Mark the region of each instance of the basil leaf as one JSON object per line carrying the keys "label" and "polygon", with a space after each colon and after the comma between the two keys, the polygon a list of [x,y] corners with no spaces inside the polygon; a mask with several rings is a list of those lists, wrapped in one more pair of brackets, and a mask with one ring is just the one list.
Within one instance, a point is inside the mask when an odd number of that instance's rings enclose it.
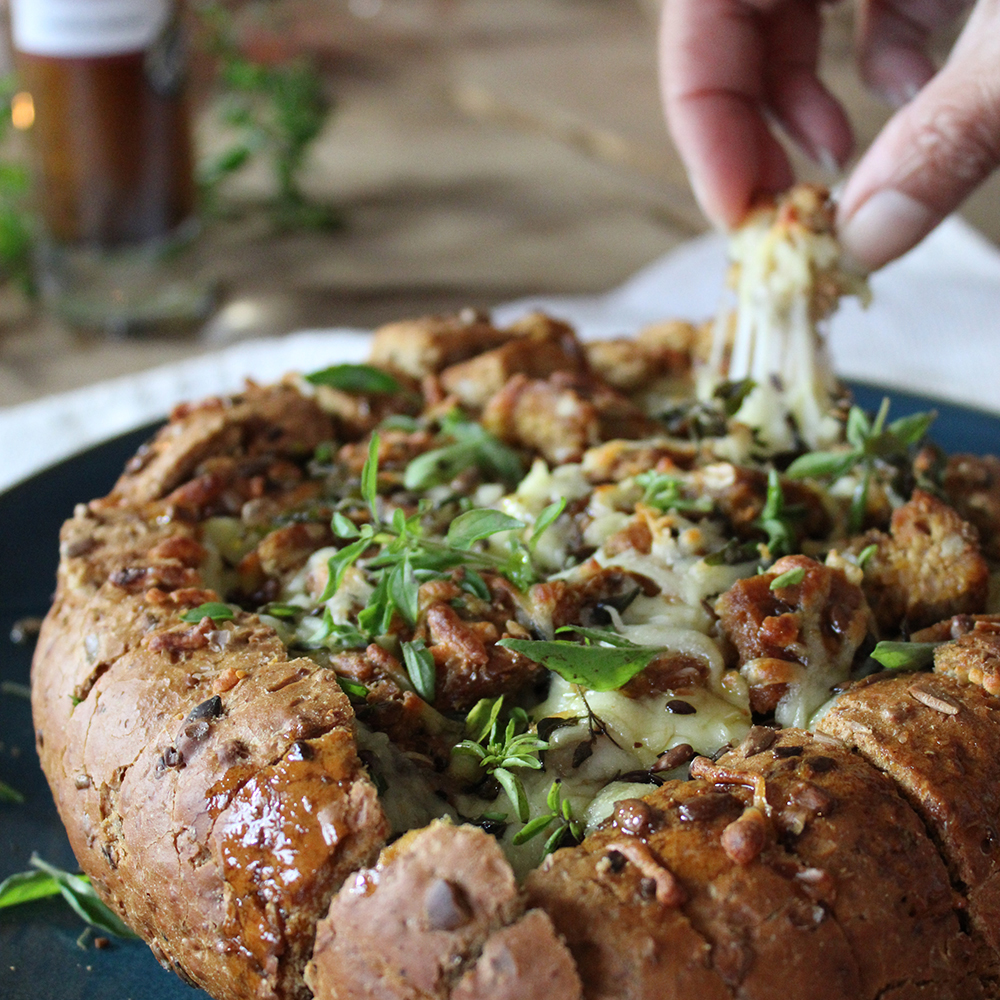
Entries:
{"label": "basil leaf", "polygon": [[863,569],[872,556],[878,551],[878,543],[872,543],[861,550],[857,557],[857,563],[858,567]]}
{"label": "basil leaf", "polygon": [[378,434],[373,434],[369,447],[368,456],[362,469],[360,490],[362,497],[368,504],[374,519],[378,521],[376,508],[378,479],[378,456],[380,439]]}
{"label": "basil leaf", "polygon": [[305,380],[314,385],[325,385],[344,392],[355,394],[394,394],[400,392],[401,388],[397,380],[387,373],[370,365],[345,363],[332,366],[306,375]]}
{"label": "basil leaf", "polygon": [[360,700],[365,700],[368,693],[367,687],[363,684],[352,679],[337,675],[336,679],[343,692],[353,699]]}
{"label": "basil leaf", "polygon": [[51,876],[38,870],[12,874],[0,884],[0,909],[58,895],[61,893],[59,883]]}
{"label": "basil leaf", "polygon": [[516,846],[526,843],[547,828],[558,816],[554,813],[537,817],[526,823],[524,827],[516,833],[512,839],[512,843]]}
{"label": "basil leaf", "polygon": [[906,642],[880,641],[870,656],[887,669],[922,669],[929,666],[933,663],[934,651],[941,643],[931,642]]}
{"label": "basil leaf", "polygon": [[335,555],[330,557],[327,562],[328,572],[328,579],[323,592],[318,599],[318,603],[323,604],[332,597],[339,588],[347,571],[371,544],[371,539],[369,535],[364,534],[361,538],[339,550]]}
{"label": "basil leaf", "polygon": [[498,767],[491,772],[503,788],[516,811],[519,818],[523,824],[528,821],[530,814],[530,808],[526,793],[520,778],[505,768]]}
{"label": "basil leaf", "polygon": [[559,500],[547,506],[539,515],[535,522],[528,544],[529,551],[533,553],[541,536],[559,517],[565,509],[567,503],[566,498],[560,498]]}
{"label": "basil leaf", "polygon": [[390,574],[383,572],[367,606],[357,615],[358,627],[362,633],[372,638],[386,634],[391,624],[393,613],[395,609],[395,602],[391,594],[390,583]]}
{"label": "basil leaf", "polygon": [[523,521],[493,509],[474,509],[461,514],[450,523],[446,539],[447,544],[455,548],[468,549],[473,543],[500,532],[520,529],[526,526]]}
{"label": "basil leaf", "polygon": [[795,586],[801,583],[805,576],[805,568],[800,566],[790,569],[774,578],[771,582],[769,588],[772,591],[787,587]]}
{"label": "basil leaf", "polygon": [[562,626],[556,630],[557,633],[572,632],[592,641],[605,643],[616,647],[637,649],[641,647],[611,629],[591,628],[575,625],[571,626]]}
{"label": "basil leaf", "polygon": [[339,512],[335,512],[332,517],[331,522],[331,529],[336,536],[343,539],[358,538],[361,533],[357,525],[343,514]]}
{"label": "basil leaf", "polygon": [[845,430],[845,434],[849,443],[856,448],[863,449],[865,443],[872,433],[872,426],[865,412],[859,406],[851,406],[849,412]]}
{"label": "basil leaf", "polygon": [[617,690],[648,666],[655,658],[664,652],[663,648],[640,647],[617,647],[587,646],[565,641],[526,640],[506,638],[499,641],[497,645],[511,649],[544,666],[570,682],[598,692]]}
{"label": "basil leaf", "polygon": [[183,622],[198,624],[206,617],[210,618],[213,622],[231,620],[235,618],[233,610],[227,605],[220,602],[208,602],[189,610],[179,615]]}
{"label": "basil leaf", "polygon": [[829,477],[834,480],[841,478],[857,463],[863,453],[855,449],[847,452],[832,451],[811,452],[800,456],[792,462],[785,472],[786,477],[792,479]]}
{"label": "basil leaf", "polygon": [[36,855],[32,855],[31,862],[33,866],[54,879],[58,884],[60,893],[73,910],[86,922],[97,929],[124,939],[139,939],[137,935],[102,901],[86,876],[74,875],[46,863]]}
{"label": "basil leaf", "polygon": [[16,789],[0,780],[0,802],[7,802],[17,804],[22,804],[25,800],[24,795]]}
{"label": "basil leaf", "polygon": [[543,858],[556,850],[569,832],[571,832],[569,826],[565,824],[560,824],[549,837],[543,847]]}
{"label": "basil leaf", "polygon": [[448,482],[465,469],[476,466],[486,474],[494,476],[506,483],[514,486],[524,475],[523,465],[517,453],[490,434],[479,423],[456,420],[445,420],[442,426],[442,431],[455,439],[455,443],[432,450],[414,458],[408,465],[404,475],[404,487],[410,490],[421,490]]}
{"label": "basil leaf", "polygon": [[491,601],[491,594],[487,585],[479,573],[467,566],[466,565],[462,579],[458,581],[461,589],[484,601]]}
{"label": "basil leaf", "polygon": [[553,813],[554,817],[558,817],[560,810],[560,803],[561,793],[560,780],[554,780],[547,795],[546,804],[548,809]]}
{"label": "basil leaf", "polygon": [[389,591],[396,606],[400,611],[403,617],[410,626],[415,626],[419,612],[419,585],[414,574],[408,553],[390,572]]}
{"label": "basil leaf", "polygon": [[303,608],[295,605],[285,604],[277,602],[273,602],[266,605],[260,609],[260,613],[266,614],[281,619],[293,619],[299,614],[303,612]]}
{"label": "basil leaf", "polygon": [[435,696],[436,680],[436,669],[433,657],[421,639],[410,642],[403,642],[402,648],[406,669],[416,691],[424,701],[429,704],[433,702]]}
{"label": "basil leaf", "polygon": [[465,727],[466,733],[476,745],[480,744],[491,732],[498,719],[503,704],[503,695],[492,699],[488,698],[480,699],[466,716]]}
{"label": "basil leaf", "polygon": [[935,410],[914,414],[898,419],[888,425],[887,432],[893,437],[905,448],[917,444],[925,435],[937,416]]}

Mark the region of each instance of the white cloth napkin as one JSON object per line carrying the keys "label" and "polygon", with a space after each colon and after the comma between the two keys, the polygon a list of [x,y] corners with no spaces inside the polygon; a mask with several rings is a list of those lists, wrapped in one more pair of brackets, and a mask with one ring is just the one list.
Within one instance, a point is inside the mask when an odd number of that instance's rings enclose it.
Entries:
{"label": "white cloth napkin", "polygon": [[[1000,413],[1000,251],[957,217],[948,220],[920,246],[872,278],[873,306],[864,311],[853,301],[846,302],[831,322],[830,347],[837,371],[845,377],[876,383]],[[218,352],[0,410],[0,491],[59,460],[100,441],[166,415],[176,402],[237,390],[247,377],[270,382],[289,370],[309,371],[340,361],[361,361],[367,353],[368,334],[354,329],[302,331],[286,337],[245,342]],[[494,310],[495,321],[503,325],[532,309],[543,309],[575,324],[585,338],[631,335],[646,324],[671,317],[700,321],[714,314],[722,301],[726,266],[724,238],[711,233],[680,246],[608,294],[582,297],[537,297],[508,304]]]}

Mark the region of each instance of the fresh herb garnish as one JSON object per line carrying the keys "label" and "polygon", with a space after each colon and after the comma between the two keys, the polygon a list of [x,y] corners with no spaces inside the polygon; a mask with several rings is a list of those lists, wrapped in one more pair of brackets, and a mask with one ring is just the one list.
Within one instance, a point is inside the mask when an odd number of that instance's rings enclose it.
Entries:
{"label": "fresh herb garnish", "polygon": [[875,660],[887,669],[908,669],[919,670],[930,666],[933,662],[935,649],[942,643],[936,642],[914,642],[880,641],[871,654],[871,658]]}
{"label": "fresh herb garnish", "polygon": [[448,545],[458,549],[468,549],[474,542],[482,540],[501,532],[516,530],[526,527],[524,522],[496,510],[488,509],[474,509],[461,514],[450,524],[446,538]]}
{"label": "fresh herb garnish", "polygon": [[182,621],[195,624],[199,623],[206,617],[210,618],[214,623],[235,619],[235,613],[229,606],[220,602],[206,602],[195,608],[182,613],[180,617]]}
{"label": "fresh herb garnish", "polygon": [[899,466],[907,464],[910,450],[924,438],[936,415],[933,411],[912,414],[885,425],[889,407],[889,398],[885,396],[873,422],[860,407],[852,406],[849,412],[845,432],[847,440],[852,447],[848,450],[810,452],[799,457],[790,465],[785,474],[790,478],[826,478],[834,482],[859,466],[860,480],[853,496],[849,512],[848,525],[851,532],[860,531],[864,522],[871,479],[879,463]]}
{"label": "fresh herb garnish", "polygon": [[31,698],[31,691],[29,686],[15,681],[4,680],[0,684],[0,693],[28,700]]}
{"label": "fresh herb garnish", "polygon": [[306,649],[325,647],[332,650],[338,650],[364,648],[368,645],[369,639],[361,633],[355,625],[334,623],[330,607],[325,607],[320,618],[313,616],[304,618],[298,629],[299,641]]}
{"label": "fresh herb garnish", "polygon": [[441,434],[453,439],[453,443],[435,449],[418,456],[409,463],[404,474],[404,485],[407,490],[418,491],[449,482],[465,469],[477,467],[485,474],[512,486],[519,482],[524,474],[523,466],[517,453],[488,432],[477,422],[466,420],[458,414],[450,414],[441,420]]}
{"label": "fresh herb garnish", "polygon": [[569,682],[599,692],[618,690],[664,652],[662,647],[639,647],[623,637],[569,626],[570,631],[579,632],[588,638],[598,636],[598,640],[612,645],[581,644],[563,640],[529,640],[509,638],[502,639],[496,644],[521,654],[559,675]]}
{"label": "fresh herb garnish", "polygon": [[364,684],[349,678],[337,675],[336,679],[343,692],[350,698],[357,701],[366,701],[368,690]]}
{"label": "fresh herb garnish", "polygon": [[670,511],[707,513],[712,510],[713,502],[708,496],[701,496],[694,499],[685,497],[683,491],[684,484],[678,477],[649,470],[636,476],[635,481],[644,491],[642,502],[662,512]]}
{"label": "fresh herb garnish", "polygon": [[475,757],[480,766],[496,779],[507,794],[521,822],[526,823],[530,815],[530,809],[523,783],[514,770],[525,768],[539,770],[543,767],[538,752],[548,749],[548,744],[536,735],[527,731],[530,723],[523,709],[515,708],[510,711],[508,723],[503,727],[502,714],[504,696],[493,699],[481,699],[469,713],[466,720],[466,732],[469,737],[455,746],[454,752]]}
{"label": "fresh herb garnish", "polygon": [[867,563],[878,550],[878,543],[872,543],[861,550],[857,557],[857,563],[858,567],[863,569]]}
{"label": "fresh herb garnish", "polygon": [[738,380],[728,380],[720,383],[713,392],[713,397],[721,402],[725,415],[730,418],[735,416],[747,398],[756,386],[756,382],[751,377]]}
{"label": "fresh herb garnish", "polygon": [[805,509],[801,504],[790,505],[786,502],[778,473],[773,468],[768,471],[768,483],[765,504],[759,517],[753,525],[765,532],[768,538],[767,545],[771,558],[776,558],[793,553],[796,548],[796,535],[795,524],[805,516]]}
{"label": "fresh herb garnish", "polygon": [[402,643],[404,662],[411,681],[418,695],[428,703],[432,703],[435,697],[436,677],[435,663],[432,655],[421,639]]}
{"label": "fresh herb garnish", "polygon": [[774,578],[769,585],[769,589],[773,591],[787,587],[795,586],[801,583],[805,576],[805,568],[800,566],[788,570]]}
{"label": "fresh herb garnish", "polygon": [[530,553],[534,553],[540,539],[546,530],[554,524],[565,510],[567,499],[563,497],[545,507],[536,518],[530,538],[527,544]]}
{"label": "fresh herb garnish", "polygon": [[302,613],[304,609],[296,605],[287,604],[278,602],[271,602],[261,608],[259,612],[283,620],[293,619],[298,615]]}
{"label": "fresh herb garnish", "polygon": [[86,876],[72,874],[49,864],[33,854],[30,860],[36,871],[13,874],[0,884],[0,908],[12,906],[61,894],[74,911],[86,922],[97,929],[124,939],[138,939],[137,935],[101,900]]}
{"label": "fresh herb garnish", "polygon": [[305,378],[310,384],[327,386],[343,392],[354,394],[389,395],[401,392],[400,383],[391,375],[370,365],[345,363],[332,366],[306,375]]}
{"label": "fresh herb garnish", "polygon": [[5,802],[17,804],[22,804],[25,800],[23,794],[16,789],[4,782],[0,780],[0,802]]}
{"label": "fresh herb garnish", "polygon": [[583,823],[573,817],[570,801],[562,799],[561,783],[558,779],[552,783],[548,793],[546,803],[549,812],[528,821],[523,828],[516,833],[512,839],[514,846],[526,843],[549,828],[553,822],[557,824],[546,840],[543,850],[543,858],[555,850],[569,837],[575,843],[583,842]]}

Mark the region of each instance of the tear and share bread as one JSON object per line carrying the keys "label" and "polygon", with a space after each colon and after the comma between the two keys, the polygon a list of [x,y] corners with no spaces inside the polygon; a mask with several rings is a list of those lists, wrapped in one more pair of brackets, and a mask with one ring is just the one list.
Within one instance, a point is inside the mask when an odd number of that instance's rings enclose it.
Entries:
{"label": "tear and share bread", "polygon": [[[578,563],[520,587],[491,569],[470,589],[462,567],[420,583],[416,621],[327,656],[296,654],[266,611],[295,580],[316,601],[332,570],[320,553],[344,549],[330,525],[329,467],[315,473],[317,448],[332,453],[337,489],[355,490],[375,424],[397,404],[383,396],[335,398],[291,381],[177,409],[166,427],[136,456],[109,496],[79,507],[63,529],[57,595],[39,638],[32,679],[39,754],[77,858],[102,897],[145,939],[163,965],[222,1000],[687,1000],[982,1000],[1000,995],[1000,707],[995,616],[985,606],[993,523],[972,513],[992,508],[991,480],[962,478],[952,503],[946,485],[976,463],[953,464],[940,498],[918,491],[892,517],[850,538],[835,535],[844,513],[817,485],[789,484],[788,497],[809,499],[795,539],[813,558],[794,554],[762,574],[757,561],[702,563],[715,545],[761,542],[767,475],[666,433],[636,400],[687,375],[692,347],[641,348],[642,362],[618,388],[597,369],[628,346],[583,349],[564,325],[538,317],[507,331],[474,316],[393,325],[376,337],[376,359],[404,381],[398,413],[424,413],[441,414],[460,399],[529,464],[541,454],[555,464],[568,502],[556,540]],[[524,879],[515,876],[497,820],[472,816],[499,837],[463,822],[445,779],[466,711],[481,697],[509,695],[537,705],[546,670],[498,640],[552,637],[560,624],[652,628],[651,601],[685,609],[684,649],[656,659],[619,696],[655,726],[674,720],[669,747],[617,746],[640,755],[634,772],[614,764],[622,792],[579,844],[568,838]],[[786,698],[800,697],[818,639],[839,649],[849,629],[856,666],[872,647],[875,617],[884,638],[921,624],[937,648],[934,672],[882,674],[852,683],[843,664],[837,695],[809,732],[750,717],[752,679],[770,670]],[[417,508],[404,482],[408,463],[442,444],[428,426],[385,430],[379,449],[380,498]],[[572,797],[574,774],[589,775],[610,746],[597,709],[574,745],[558,742],[574,721],[564,709],[544,762]],[[723,682],[738,719],[715,744],[693,748],[676,735],[710,710]],[[807,570],[850,590],[852,616],[803,613]],[[430,704],[417,695],[399,641],[424,643],[436,676]],[[231,558],[226,591],[212,520],[240,522],[250,541]],[[677,480],[680,500],[708,508],[663,509],[635,478],[651,471]],[[663,559],[687,559],[703,590],[688,599]],[[877,543],[868,571],[837,554],[819,566],[832,538],[848,554]],[[419,803],[392,797],[415,771],[429,777]],[[484,482],[462,469],[444,486],[471,496]],[[337,493],[337,504],[361,525],[377,514]],[[511,811],[500,787],[460,789],[491,797],[490,812]],[[734,601],[752,592],[759,615],[732,620]],[[231,618],[188,614],[203,603],[228,601]],[[363,600],[372,588],[356,565],[343,578]],[[797,581],[770,588],[785,570],[804,570]]]}

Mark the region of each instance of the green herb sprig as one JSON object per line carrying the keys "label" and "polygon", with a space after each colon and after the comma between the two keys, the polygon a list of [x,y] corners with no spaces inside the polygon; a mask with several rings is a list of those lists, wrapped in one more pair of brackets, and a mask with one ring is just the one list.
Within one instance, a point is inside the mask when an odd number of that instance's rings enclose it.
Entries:
{"label": "green herb sprig", "polygon": [[25,798],[22,793],[5,782],[0,781],[0,802],[4,802],[16,804],[24,804]]}
{"label": "green herb sprig", "polygon": [[218,0],[199,0],[193,6],[201,22],[208,52],[216,59],[217,75],[222,91],[222,120],[236,132],[236,141],[216,157],[199,165],[199,180],[204,206],[210,212],[219,212],[219,187],[222,181],[244,169],[253,160],[263,158],[270,163],[277,193],[272,206],[275,220],[282,227],[333,228],[342,222],[339,213],[333,208],[310,201],[302,189],[301,172],[309,148],[324,126],[334,105],[325,92],[323,79],[312,59],[300,57],[277,64],[266,64],[247,57],[239,46],[231,12]]}
{"label": "green herb sprig", "polygon": [[804,580],[806,569],[800,566],[788,570],[780,574],[773,579],[768,588],[773,591],[798,585]]}
{"label": "green herb sprig", "polygon": [[49,864],[33,854],[30,860],[36,870],[11,875],[0,884],[0,909],[54,896],[61,895],[71,908],[90,926],[123,939],[139,939],[137,935],[100,899],[87,876],[73,874]]}
{"label": "green herb sprig", "polygon": [[448,482],[468,468],[478,467],[485,475],[495,477],[509,486],[516,485],[524,475],[523,463],[517,453],[488,432],[478,422],[466,420],[459,412],[446,415],[441,421],[441,436],[452,438],[452,442],[418,456],[409,463],[404,474],[404,485],[407,490],[419,491]]}
{"label": "green herb sprig", "polygon": [[941,642],[919,642],[879,641],[870,657],[887,669],[919,670],[925,669],[933,664],[934,652]]}
{"label": "green herb sprig", "polygon": [[890,404],[889,397],[884,397],[874,420],[870,419],[860,407],[852,406],[849,412],[845,433],[850,448],[846,450],[810,452],[797,458],[785,472],[789,478],[818,478],[836,481],[856,468],[860,469],[860,480],[854,492],[849,510],[848,525],[850,531],[855,534],[863,527],[872,477],[879,464],[902,465],[907,463],[911,449],[922,441],[937,415],[932,411],[911,414],[886,424]]}
{"label": "green herb sprig", "polygon": [[794,553],[797,547],[797,524],[806,515],[803,505],[787,504],[778,473],[773,468],[768,471],[768,483],[765,504],[758,519],[754,522],[754,526],[766,533],[768,551],[773,559]]}
{"label": "green herb sprig", "polygon": [[504,696],[493,699],[481,699],[469,713],[466,720],[466,732],[469,737],[456,745],[453,752],[474,757],[482,768],[497,780],[506,793],[522,823],[528,823],[531,808],[521,778],[515,773],[516,769],[542,769],[539,752],[548,749],[548,743],[535,734],[528,731],[530,722],[524,710],[516,707],[508,713],[508,720],[504,726],[502,719]]}
{"label": "green herb sprig", "polygon": [[400,393],[402,389],[398,381],[387,372],[369,365],[344,363],[328,367],[303,376],[310,384],[327,386],[349,394],[393,395]]}
{"label": "green herb sprig", "polygon": [[220,602],[206,602],[197,607],[184,612],[179,616],[182,621],[195,624],[200,623],[206,616],[216,623],[235,619],[235,613],[229,606]]}
{"label": "green herb sprig", "polygon": [[556,825],[545,841],[542,856],[544,857],[556,850],[568,838],[577,844],[583,840],[584,831],[582,822],[573,816],[571,802],[562,798],[561,782],[557,780],[552,783],[547,796],[546,805],[549,812],[530,820],[511,838],[514,845],[526,843],[550,828],[554,822]]}
{"label": "green herb sprig", "polygon": [[636,476],[635,481],[644,491],[642,502],[663,512],[674,510],[680,513],[710,513],[713,507],[712,498],[705,496],[690,498],[685,496],[683,490],[684,486],[683,481],[676,476],[650,470]]}

